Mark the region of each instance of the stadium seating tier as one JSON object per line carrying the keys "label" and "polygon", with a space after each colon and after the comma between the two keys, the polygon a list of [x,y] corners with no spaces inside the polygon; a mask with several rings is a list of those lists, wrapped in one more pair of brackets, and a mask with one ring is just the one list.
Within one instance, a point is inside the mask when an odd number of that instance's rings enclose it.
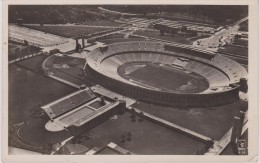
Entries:
{"label": "stadium seating tier", "polygon": [[[205,51],[198,50],[192,47],[188,47],[184,45],[177,46],[185,49],[187,48],[192,50],[182,52],[178,51],[178,52],[166,50],[164,48],[164,43],[157,42],[141,41],[131,41],[133,42],[115,43],[108,45],[108,49],[102,52],[98,49],[93,50],[89,55],[87,59],[87,62],[89,66],[100,73],[108,76],[117,80],[122,81],[129,84],[141,87],[146,87],[125,79],[118,74],[118,68],[124,64],[130,62],[152,62],[166,65],[175,66],[184,70],[190,71],[200,75],[207,79],[211,87],[227,87],[231,84],[239,82],[240,78],[247,78],[247,71],[240,65],[234,61],[223,56],[217,53],[211,60],[204,59],[193,55],[192,51],[199,51],[202,53],[208,53]],[[213,55],[210,51],[208,55]]]}

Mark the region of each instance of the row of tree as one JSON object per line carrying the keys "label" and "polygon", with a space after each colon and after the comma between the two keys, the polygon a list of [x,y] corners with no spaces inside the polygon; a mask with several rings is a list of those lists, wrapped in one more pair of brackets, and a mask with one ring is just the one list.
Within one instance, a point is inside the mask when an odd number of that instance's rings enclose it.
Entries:
{"label": "row of tree", "polygon": [[248,8],[247,6],[239,5],[126,5],[122,6],[120,5],[114,6],[116,5],[113,5],[109,6],[103,6],[106,8],[117,11],[129,13],[134,13],[146,15],[150,13],[159,13],[163,12],[174,13],[182,13],[188,15],[193,15],[206,16],[213,20],[215,23],[220,24],[230,23],[230,21],[234,21],[248,15]]}
{"label": "row of tree", "polygon": [[193,37],[197,35],[197,32],[192,30],[190,30],[185,26],[180,27],[182,28],[173,28],[165,26],[159,24],[154,27],[159,30],[160,30],[160,34],[161,36],[168,35],[175,37],[180,37],[178,36],[185,37]]}
{"label": "row of tree", "polygon": [[77,23],[105,18],[105,16],[98,12],[89,12],[88,9],[91,8],[97,8],[94,6],[81,6],[59,5],[12,5],[10,6],[9,7],[9,22],[12,23],[21,23],[42,24],[58,24],[73,23]]}

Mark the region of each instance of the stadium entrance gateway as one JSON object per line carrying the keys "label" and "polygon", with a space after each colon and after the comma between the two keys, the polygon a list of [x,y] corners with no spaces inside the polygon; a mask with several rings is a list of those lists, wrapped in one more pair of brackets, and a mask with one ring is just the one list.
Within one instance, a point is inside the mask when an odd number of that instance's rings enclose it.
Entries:
{"label": "stadium entrance gateway", "polygon": [[73,135],[77,135],[82,133],[96,126],[111,117],[117,114],[123,114],[126,109],[126,102],[122,100],[116,100],[107,98],[96,93],[92,92],[92,90],[88,88],[84,89],[85,90],[80,90],[53,102],[41,107],[46,113],[50,120],[46,123],[45,128],[49,131],[55,132],[63,130],[69,130]]}

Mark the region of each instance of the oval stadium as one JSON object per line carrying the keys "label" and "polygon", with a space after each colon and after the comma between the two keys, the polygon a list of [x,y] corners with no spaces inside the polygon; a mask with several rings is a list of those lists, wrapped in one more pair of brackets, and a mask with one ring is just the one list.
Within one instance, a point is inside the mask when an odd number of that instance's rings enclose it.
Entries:
{"label": "oval stadium", "polygon": [[190,106],[217,106],[230,103],[236,101],[238,98],[240,78],[247,78],[247,71],[238,63],[220,54],[217,54],[203,50],[199,50],[186,45],[168,44],[159,42],[139,41],[133,41],[129,42],[113,43],[105,47],[101,47],[94,50],[89,54],[85,68],[86,73],[91,76],[101,85],[121,94],[145,101],[150,101],[162,104],[187,107]]}
{"label": "oval stadium", "polygon": [[[248,72],[253,76],[256,64],[248,63],[248,59],[255,56],[254,49],[249,49],[249,39],[252,33],[248,31],[248,25],[251,21],[248,15],[248,11],[251,7],[244,5],[178,5],[173,4],[161,5],[144,4],[128,5],[99,4],[93,5],[8,5],[8,41],[6,45],[6,52],[3,60],[8,62],[8,67],[4,68],[8,77],[6,81],[8,92],[5,102],[8,124],[8,155],[28,154],[49,155],[191,155],[246,155],[252,152],[248,135],[255,137],[249,128],[250,111],[257,108],[253,105],[248,105],[253,92],[249,88],[254,88]],[[237,148],[242,142],[246,148],[238,152]]]}

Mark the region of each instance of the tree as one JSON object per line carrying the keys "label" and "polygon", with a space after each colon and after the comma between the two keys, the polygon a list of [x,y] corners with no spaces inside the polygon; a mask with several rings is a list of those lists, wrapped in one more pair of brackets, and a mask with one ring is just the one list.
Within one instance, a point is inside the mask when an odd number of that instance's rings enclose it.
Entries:
{"label": "tree", "polygon": [[165,30],[164,29],[160,29],[160,35],[163,36],[164,36]]}
{"label": "tree", "polygon": [[127,137],[131,137],[132,136],[131,132],[128,132],[127,135]]}
{"label": "tree", "polygon": [[126,138],[125,134],[124,136],[123,134],[121,137],[121,142],[124,143]]}
{"label": "tree", "polygon": [[141,112],[139,113],[142,118],[144,115],[143,111],[139,111]]}
{"label": "tree", "polygon": [[48,143],[46,147],[46,148],[48,151],[52,151],[54,147],[51,143]]}
{"label": "tree", "polygon": [[182,33],[183,32],[187,32],[188,30],[187,26],[183,25],[181,28]]}
{"label": "tree", "polygon": [[131,111],[134,115],[136,112],[134,108],[132,106]]}

